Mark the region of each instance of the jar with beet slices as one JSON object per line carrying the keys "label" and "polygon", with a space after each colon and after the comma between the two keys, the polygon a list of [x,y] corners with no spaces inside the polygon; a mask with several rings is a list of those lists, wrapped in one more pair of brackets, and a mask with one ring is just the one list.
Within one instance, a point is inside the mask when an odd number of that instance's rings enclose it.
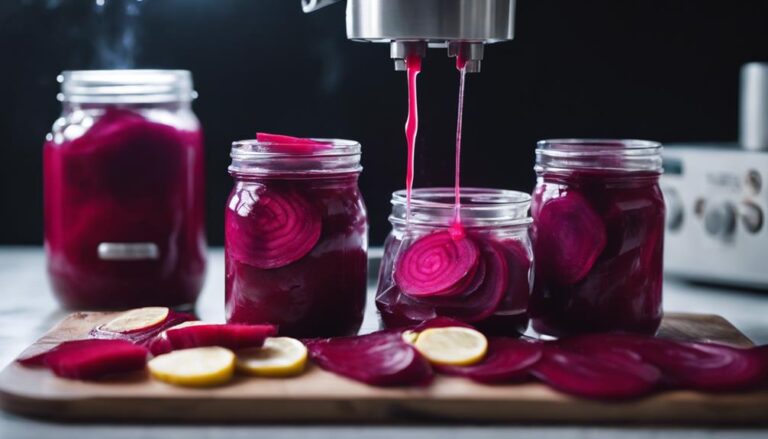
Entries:
{"label": "jar with beet slices", "polygon": [[531,285],[532,255],[529,233],[530,219],[527,214],[531,196],[520,192],[482,188],[461,188],[460,223],[456,222],[454,188],[422,188],[413,190],[408,218],[406,192],[401,190],[394,193],[392,198],[391,231],[384,244],[384,254],[380,268],[376,304],[384,325],[388,327],[399,327],[417,324],[436,317],[449,317],[470,323],[492,335],[520,335],[528,326],[528,308]]}
{"label": "jar with beet slices", "polygon": [[190,106],[195,95],[190,72],[175,70],[97,70],[93,71],[66,71],[60,76],[62,113],[47,137],[43,150],[44,184],[44,229],[48,271],[55,294],[63,307],[79,309],[121,309],[157,305],[190,309],[196,301],[204,280],[206,261],[203,142],[200,124]]}
{"label": "jar with beet slices", "polygon": [[536,164],[537,180],[531,209],[534,220],[534,251],[536,259],[535,285],[531,303],[532,326],[539,333],[554,336],[561,336],[593,332],[618,331],[652,334],[656,332],[662,317],[662,281],[665,204],[658,182],[662,172],[661,145],[655,142],[636,140],[547,140],[538,143]]}
{"label": "jar with beet slices", "polygon": [[295,337],[327,337],[357,334],[362,322],[366,298],[367,276],[367,217],[364,203],[358,187],[361,147],[356,141],[329,139],[301,139],[278,135],[258,134],[257,139],[234,142],[231,151],[232,163],[229,170],[235,181],[225,209],[226,317],[229,323],[276,324],[280,334]]}

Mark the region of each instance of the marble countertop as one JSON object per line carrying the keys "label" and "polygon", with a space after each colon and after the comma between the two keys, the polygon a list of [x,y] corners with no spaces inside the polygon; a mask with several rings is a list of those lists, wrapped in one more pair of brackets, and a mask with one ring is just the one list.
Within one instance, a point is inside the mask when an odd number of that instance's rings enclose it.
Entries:
{"label": "marble countertop", "polygon": [[[30,438],[39,439],[139,438],[189,439],[223,437],[230,439],[263,437],[273,439],[294,437],[346,439],[391,438],[405,439],[410,438],[533,438],[541,439],[554,438],[688,438],[767,438],[768,429],[655,428],[645,427],[550,425],[495,426],[481,425],[456,425],[444,426],[427,424],[414,426],[328,425],[249,425],[97,424],[61,423],[25,418],[0,411],[0,439]],[[4,366],[67,313],[58,308],[51,294],[45,274],[43,250],[38,247],[0,247],[0,366]],[[665,310],[717,314],[724,316],[758,344],[768,344],[768,294],[689,285],[680,281],[666,280],[665,285]],[[223,279],[224,275],[223,252],[219,249],[212,249],[210,255],[207,281],[198,306],[198,312],[204,320],[223,321]],[[371,299],[363,326],[364,331],[374,330],[378,324]]]}

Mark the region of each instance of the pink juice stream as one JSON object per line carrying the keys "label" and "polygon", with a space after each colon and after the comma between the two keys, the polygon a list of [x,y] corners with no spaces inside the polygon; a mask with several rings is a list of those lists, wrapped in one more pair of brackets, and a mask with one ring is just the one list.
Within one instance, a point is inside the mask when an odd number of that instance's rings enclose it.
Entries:
{"label": "pink juice stream", "polygon": [[408,115],[405,128],[408,152],[407,157],[406,186],[406,222],[410,221],[410,205],[414,176],[415,145],[418,128],[418,115],[417,76],[421,70],[421,58],[416,55],[411,55],[406,58],[406,63],[408,87]]}
{"label": "pink juice stream", "polygon": [[466,60],[459,56],[457,59],[457,68],[460,74],[459,92],[458,99],[457,124],[456,135],[455,158],[455,176],[454,189],[455,195],[454,218],[454,229],[461,230],[461,217],[460,210],[461,206],[460,189],[460,174],[461,152],[462,127],[464,100],[465,83],[466,73]]}

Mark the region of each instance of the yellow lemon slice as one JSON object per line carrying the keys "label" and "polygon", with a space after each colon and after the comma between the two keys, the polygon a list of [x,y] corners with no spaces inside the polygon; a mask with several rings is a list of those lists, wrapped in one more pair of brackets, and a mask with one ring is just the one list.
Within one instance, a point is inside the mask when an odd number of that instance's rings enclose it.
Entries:
{"label": "yellow lemon slice", "polygon": [[117,317],[103,325],[101,329],[105,331],[118,332],[128,332],[154,326],[165,321],[169,313],[169,309],[165,307],[144,307],[130,310],[122,313]]}
{"label": "yellow lemon slice", "polygon": [[444,327],[440,328],[429,328],[419,333],[414,343],[415,348],[429,361],[434,364],[443,365],[465,366],[480,362],[487,352],[488,343],[486,337],[480,332],[470,328],[458,327]]}
{"label": "yellow lemon slice", "polygon": [[238,351],[236,363],[239,371],[252,375],[268,377],[281,377],[297,375],[303,372],[307,361],[308,354],[306,346],[297,339],[286,337],[268,337],[261,348],[251,348]]}
{"label": "yellow lemon slice", "polygon": [[233,375],[235,364],[235,356],[233,352],[221,347],[202,347],[196,348],[179,350],[158,356],[149,361],[148,366],[151,375],[157,379],[174,385],[198,387],[214,386],[229,381]]}
{"label": "yellow lemon slice", "polygon": [[416,341],[419,335],[419,333],[415,331],[411,330],[407,330],[402,333],[402,338],[405,342],[413,345]]}

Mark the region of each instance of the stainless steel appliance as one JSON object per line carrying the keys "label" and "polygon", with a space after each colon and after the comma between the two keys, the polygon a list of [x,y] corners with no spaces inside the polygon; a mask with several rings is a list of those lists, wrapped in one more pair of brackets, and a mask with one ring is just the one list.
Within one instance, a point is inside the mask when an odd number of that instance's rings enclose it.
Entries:
{"label": "stainless steel appliance", "polygon": [[731,144],[714,144],[698,143],[665,145],[664,160],[665,174],[661,180],[667,206],[667,229],[665,247],[665,269],[667,273],[689,279],[729,285],[768,289],[768,229],[765,216],[768,209],[768,63],[749,63],[742,68],[740,118],[740,142]]}

